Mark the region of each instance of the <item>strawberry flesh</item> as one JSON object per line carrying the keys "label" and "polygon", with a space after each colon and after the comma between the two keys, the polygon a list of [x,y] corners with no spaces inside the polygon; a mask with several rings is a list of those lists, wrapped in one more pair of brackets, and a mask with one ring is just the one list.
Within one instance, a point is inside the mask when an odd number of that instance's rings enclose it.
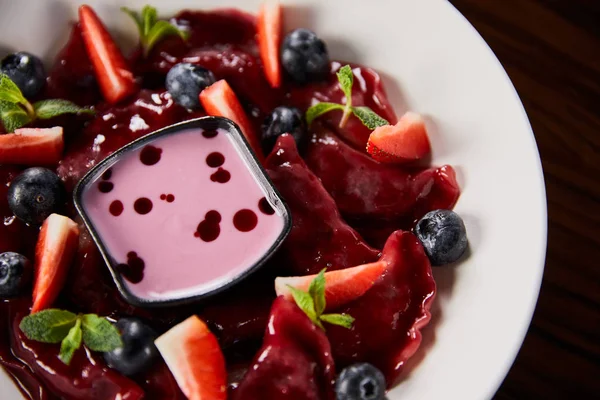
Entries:
{"label": "strawberry flesh", "polygon": [[331,344],[336,365],[341,368],[356,362],[370,362],[383,372],[390,387],[394,384],[406,360],[415,353],[421,342],[420,329],[426,325],[430,319],[429,310],[434,298],[436,289],[429,261],[419,241],[412,233],[397,231],[390,236],[384,248],[381,260],[387,264],[387,270],[366,293],[352,302],[339,308],[336,312],[346,313],[356,318],[352,330],[327,324],[327,334]]}
{"label": "strawberry flesh", "polygon": [[55,128],[41,129],[24,128],[15,130],[15,133],[0,135],[0,164],[12,164],[32,166],[50,166],[58,164],[62,156],[64,147],[63,134],[63,130],[60,126]]}
{"label": "strawberry flesh", "polygon": [[157,339],[155,343],[182,391],[189,400],[226,400],[227,396],[226,385],[226,372],[224,358],[216,338],[210,331],[204,322],[196,316],[192,316],[172,328]]}
{"label": "strawberry flesh", "polygon": [[282,9],[278,0],[265,0],[262,4],[257,17],[257,31],[259,50],[265,74],[268,81],[273,88],[278,88],[281,84],[281,71],[279,53],[281,31]]}
{"label": "strawberry flesh", "polygon": [[134,77],[125,59],[104,25],[92,8],[87,5],[82,5],[79,9],[79,20],[83,39],[87,52],[89,58],[94,68],[96,79],[100,87],[102,93],[106,101],[112,104],[119,102],[137,92],[137,85]]}
{"label": "strawberry flesh", "polygon": [[[344,269],[327,272],[324,274],[326,282],[325,288],[326,310],[330,310],[335,309],[363,295],[366,291],[370,289],[384,271],[387,266],[383,261],[377,262]],[[275,284],[276,291],[279,296],[283,295],[288,301],[293,301],[293,297],[288,285],[297,289],[308,292],[309,287],[316,275],[308,275],[310,276],[292,277],[276,277]]]}
{"label": "strawberry flesh", "polygon": [[279,254],[281,264],[285,266],[292,275],[304,275],[317,274],[322,268],[340,269],[376,261],[379,252],[366,244],[358,233],[344,222],[332,197],[328,194],[318,177],[310,171],[298,153],[295,142],[292,136],[285,134],[280,137],[266,162],[266,169],[273,182],[287,203],[293,216],[293,223],[291,231],[285,241]]}
{"label": "strawberry flesh", "polygon": [[333,381],[335,377],[335,368],[331,353],[330,345],[323,331],[314,325],[306,315],[293,303],[279,296],[272,305],[268,329],[266,330],[262,348],[258,352],[251,366],[232,396],[232,400],[279,400],[283,399],[296,400],[334,400]]}
{"label": "strawberry flesh", "polygon": [[420,115],[412,112],[407,112],[399,121],[395,126],[389,125],[378,127],[371,133],[367,146],[367,151],[375,160],[385,163],[405,163],[419,160],[430,153],[431,149],[424,120]]}
{"label": "strawberry flesh", "polygon": [[230,119],[238,125],[253,151],[259,160],[263,160],[264,158],[258,137],[254,131],[243,108],[234,92],[225,80],[220,80],[203,90],[200,94],[200,102],[208,115],[224,117]]}
{"label": "strawberry flesh", "polygon": [[30,312],[34,313],[50,307],[64,286],[68,271],[78,246],[79,230],[78,225],[69,218],[56,214],[52,214],[46,219],[41,228],[36,248],[34,269],[35,273],[33,296],[33,304]]}

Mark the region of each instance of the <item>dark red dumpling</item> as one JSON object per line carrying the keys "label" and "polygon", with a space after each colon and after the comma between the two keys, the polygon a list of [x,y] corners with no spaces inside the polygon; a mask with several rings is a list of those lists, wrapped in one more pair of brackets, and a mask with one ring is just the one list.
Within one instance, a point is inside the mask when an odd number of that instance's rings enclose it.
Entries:
{"label": "dark red dumpling", "polygon": [[384,373],[389,386],[393,386],[406,360],[415,353],[421,342],[421,335],[419,330],[431,320],[429,310],[435,296],[436,288],[429,261],[419,241],[412,233],[397,231],[390,236],[384,248],[381,259],[388,264],[388,268],[369,291],[359,298],[334,312],[347,313],[355,318],[354,326],[350,329],[326,324],[327,334],[330,341],[336,365],[339,369],[356,362],[370,362]]}
{"label": "dark red dumpling", "polygon": [[137,97],[126,103],[110,108],[100,105],[96,117],[75,137],[70,138],[67,142],[64,156],[58,168],[58,174],[65,182],[68,189],[72,189],[91,166],[95,165],[118,149],[136,139],[157,129],[203,115],[202,113],[189,113],[184,109],[174,104],[167,93],[163,91],[142,90]]}
{"label": "dark red dumpling", "polygon": [[291,211],[293,223],[291,231],[284,243],[279,256],[283,258],[282,262],[287,266],[290,274],[299,275],[317,274],[323,267],[332,270],[350,267],[376,261],[378,257],[379,251],[368,246],[363,240],[360,235],[343,221],[336,205],[319,180],[308,168],[298,153],[294,139],[289,135],[283,135],[278,140],[266,163],[267,172],[287,203]]}
{"label": "dark red dumpling", "polygon": [[[397,123],[397,117],[387,97],[379,74],[370,68],[354,64],[350,64],[355,75],[352,93],[352,106],[367,106],[391,124]],[[343,104],[345,96],[339,85],[336,73],[341,66],[347,64],[333,61],[332,66],[332,71],[326,80],[319,82],[315,82],[302,86],[295,86],[290,88],[289,103],[305,111],[316,102],[331,102]],[[342,137],[355,148],[359,150],[365,150],[371,130],[365,126],[355,117],[350,118],[344,128],[339,128],[339,123],[342,116],[342,111],[332,111],[320,117],[318,121],[325,124]]]}
{"label": "dark red dumpling", "polygon": [[321,125],[315,124],[315,132],[306,155],[306,162],[315,175],[319,177],[325,188],[335,201],[338,208],[347,221],[374,245],[381,246],[390,233],[398,229],[411,229],[414,222],[428,212],[435,209],[450,209],[455,205],[460,193],[453,168],[447,165],[439,168],[419,169],[382,164],[374,160],[363,151],[354,150]]}
{"label": "dark red dumpling", "polygon": [[306,315],[293,303],[279,296],[273,304],[268,326],[262,346],[245,376],[231,396],[232,400],[334,400],[333,382],[335,378],[335,369],[329,342],[323,331],[314,325]]}

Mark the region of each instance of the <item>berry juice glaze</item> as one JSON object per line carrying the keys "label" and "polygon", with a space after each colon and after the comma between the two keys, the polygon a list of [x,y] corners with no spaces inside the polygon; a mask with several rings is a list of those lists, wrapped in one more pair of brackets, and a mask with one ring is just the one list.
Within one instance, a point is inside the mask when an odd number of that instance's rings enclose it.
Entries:
{"label": "berry juice glaze", "polygon": [[[219,287],[237,277],[258,262],[278,239],[284,230],[284,217],[273,209],[265,198],[270,195],[264,191],[238,150],[230,133],[221,129],[208,131],[197,128],[189,128],[156,137],[120,154],[113,165],[102,174],[85,184],[81,198],[81,205],[110,258],[116,261],[118,272],[123,276],[126,289],[141,301],[159,301],[176,300],[201,294]],[[216,171],[223,171],[227,178],[215,181],[212,177]],[[266,202],[269,214],[265,214],[260,207]]]}
{"label": "berry juice glaze", "polygon": [[[377,260],[389,233],[397,229],[411,229],[414,220],[433,208],[451,208],[460,194],[451,167],[414,170],[380,165],[363,154],[369,131],[352,117],[344,129],[337,128],[338,114],[323,116],[305,153],[299,152],[291,138],[282,137],[265,163],[268,173],[290,208],[293,224],[290,234],[271,262],[244,282],[206,303],[152,310],[132,306],[122,299],[89,233],[82,229],[79,251],[56,307],[117,317],[133,315],[143,318],[161,333],[194,312],[206,321],[218,338],[227,360],[233,399],[253,399],[258,387],[271,383],[270,374],[288,365],[296,390],[284,385],[281,389],[294,394],[284,398],[273,386],[264,392],[268,399],[332,399],[328,384],[331,371],[325,367],[332,363],[311,349],[327,349],[327,342],[310,328],[301,314],[284,311],[291,306],[275,300],[273,281],[274,276],[314,273],[323,268],[344,268]],[[146,60],[137,52],[131,56],[131,65],[143,88],[136,96],[114,107],[103,103],[77,27],[51,70],[46,96],[94,106],[98,113],[93,120],[72,116],[44,122],[65,127],[66,151],[57,171],[70,190],[87,171],[117,149],[156,129],[204,115],[201,111],[192,113],[174,104],[164,87],[165,74],[175,64],[183,61],[197,63],[211,70],[218,79],[226,79],[242,102],[257,133],[265,116],[277,105],[294,105],[304,110],[314,101],[340,102],[343,96],[334,74],[340,64],[332,61],[332,73],[326,81],[300,87],[289,85],[274,91],[265,80],[257,48],[254,16],[229,10],[213,12],[181,12],[176,18],[178,24],[188,26],[192,35],[187,43],[172,37],[158,44]],[[389,237],[383,257],[390,267],[367,293],[337,312],[348,312],[358,320],[351,331],[330,327],[327,332],[337,370],[358,359],[371,361],[384,372],[392,385],[404,361],[415,351],[420,339],[418,330],[428,318],[428,308],[436,289],[429,264],[413,234],[398,232]],[[33,399],[184,399],[165,363],[158,361],[150,371],[128,379],[106,367],[100,355],[80,350],[69,367],[60,362],[57,346],[28,341],[18,330],[19,320],[28,313],[28,297],[0,302],[0,362],[19,383],[25,395]],[[103,218],[153,218],[155,211],[175,209],[182,199],[175,188],[157,187],[148,193],[121,193],[116,170],[96,192],[110,201],[102,205]],[[217,244],[226,229],[235,229],[231,212],[195,207],[196,217],[189,220],[189,245]],[[353,94],[354,105],[367,105],[392,123],[397,120],[375,71],[353,64],[356,85]],[[37,233],[13,218],[4,196],[0,196],[0,210],[5,223],[0,225],[1,251],[18,251],[31,257]],[[143,254],[149,250],[125,247],[117,251],[125,271],[140,289],[150,279],[154,255]],[[226,185],[229,158],[225,155],[224,165],[213,167],[213,175],[201,174],[209,185]],[[283,345],[300,355],[298,365],[290,365],[283,352],[269,352],[269,357],[259,358],[268,345]],[[20,171],[14,167],[0,166],[1,190]],[[135,212],[135,201],[143,196],[150,200],[153,208],[146,215]],[[254,219],[244,212],[235,219],[241,230],[251,227]],[[257,203],[244,207],[255,212],[259,225],[266,217]],[[151,150],[146,160],[150,163],[159,156]],[[366,190],[358,196],[351,188],[358,185]],[[142,212],[150,207],[144,199],[138,206]],[[250,363],[254,372],[242,380]],[[155,168],[161,161],[152,166],[139,163],[138,168]],[[78,218],[73,207],[68,205],[70,216]],[[219,163],[218,157],[211,157],[211,166]],[[265,337],[268,320],[274,321]],[[169,154],[164,148],[160,160]]]}

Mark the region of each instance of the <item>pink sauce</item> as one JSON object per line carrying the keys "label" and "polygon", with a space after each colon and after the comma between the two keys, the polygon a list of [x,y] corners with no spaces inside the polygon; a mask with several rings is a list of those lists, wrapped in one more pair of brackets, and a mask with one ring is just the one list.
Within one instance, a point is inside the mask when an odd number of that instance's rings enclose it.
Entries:
{"label": "pink sauce", "polygon": [[[284,231],[284,217],[279,213],[265,214],[259,205],[269,196],[259,184],[252,171],[241,156],[228,132],[219,129],[217,136],[204,135],[201,129],[187,129],[182,131],[158,137],[118,156],[114,163],[94,180],[87,183],[82,196],[82,206],[130,293],[143,300],[177,300],[206,293],[230,281],[257,263],[270,249]],[[219,170],[227,171],[230,178],[226,181],[216,181],[211,177]]]}

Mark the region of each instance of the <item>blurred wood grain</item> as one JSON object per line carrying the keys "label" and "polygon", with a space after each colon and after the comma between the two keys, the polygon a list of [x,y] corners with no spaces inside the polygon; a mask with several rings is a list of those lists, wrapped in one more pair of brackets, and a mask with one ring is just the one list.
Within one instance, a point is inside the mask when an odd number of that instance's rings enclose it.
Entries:
{"label": "blurred wood grain", "polygon": [[[453,5],[474,25],[500,59],[519,93],[531,121],[541,155],[548,197],[549,229],[547,261],[541,292],[534,318],[522,348],[511,370],[495,398],[500,400],[523,399],[600,399],[600,0],[450,0]],[[527,229],[516,225],[514,229]]]}

